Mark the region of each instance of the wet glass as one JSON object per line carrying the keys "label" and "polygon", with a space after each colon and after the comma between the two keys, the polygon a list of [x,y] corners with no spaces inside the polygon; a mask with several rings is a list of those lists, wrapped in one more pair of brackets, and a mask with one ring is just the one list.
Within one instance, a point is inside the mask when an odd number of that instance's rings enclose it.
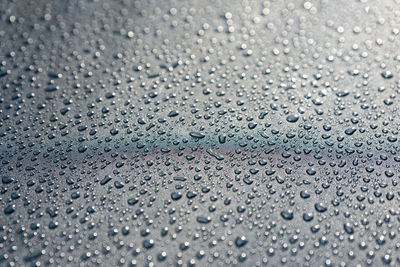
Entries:
{"label": "wet glass", "polygon": [[0,7],[0,266],[369,266],[400,266],[399,151],[400,34],[400,2],[395,0],[241,1],[200,0],[196,1],[138,1],[114,0],[44,1],[2,0]]}

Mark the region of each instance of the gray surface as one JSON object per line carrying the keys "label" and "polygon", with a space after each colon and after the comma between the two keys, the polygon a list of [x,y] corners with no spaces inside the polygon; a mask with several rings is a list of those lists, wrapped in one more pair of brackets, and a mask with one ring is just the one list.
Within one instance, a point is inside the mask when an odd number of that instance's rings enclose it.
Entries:
{"label": "gray surface", "polygon": [[0,1],[0,143],[1,174],[0,207],[0,266],[57,265],[61,266],[126,265],[151,266],[192,265],[215,266],[366,266],[399,265],[399,161],[399,55],[400,10],[398,1],[169,1]]}

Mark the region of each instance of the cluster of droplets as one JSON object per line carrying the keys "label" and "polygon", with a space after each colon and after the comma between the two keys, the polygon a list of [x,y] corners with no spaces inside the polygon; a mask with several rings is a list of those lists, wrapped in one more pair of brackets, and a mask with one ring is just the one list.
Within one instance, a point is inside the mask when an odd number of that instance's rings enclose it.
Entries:
{"label": "cluster of droplets", "polygon": [[334,266],[399,265],[400,211],[396,204],[400,198],[398,187],[400,154],[398,143],[400,124],[397,100],[400,90],[397,11],[366,1],[344,3],[339,11],[337,1],[234,1],[228,5],[222,1],[182,1],[178,3],[150,1],[120,2],[85,1],[60,3],[8,1],[0,4],[0,88],[0,208],[0,266],[76,265],[163,266],[229,265],[248,266]]}

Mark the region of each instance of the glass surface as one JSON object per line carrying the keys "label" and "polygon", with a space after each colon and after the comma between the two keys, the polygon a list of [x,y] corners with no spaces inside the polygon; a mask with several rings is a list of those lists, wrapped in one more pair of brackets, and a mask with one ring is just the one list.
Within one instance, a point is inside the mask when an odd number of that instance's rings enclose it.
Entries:
{"label": "glass surface", "polygon": [[240,1],[203,0],[193,1],[106,1],[92,0],[45,1],[2,0],[0,7],[0,266],[331,266],[400,266],[399,115],[400,71],[400,2],[392,0]]}

